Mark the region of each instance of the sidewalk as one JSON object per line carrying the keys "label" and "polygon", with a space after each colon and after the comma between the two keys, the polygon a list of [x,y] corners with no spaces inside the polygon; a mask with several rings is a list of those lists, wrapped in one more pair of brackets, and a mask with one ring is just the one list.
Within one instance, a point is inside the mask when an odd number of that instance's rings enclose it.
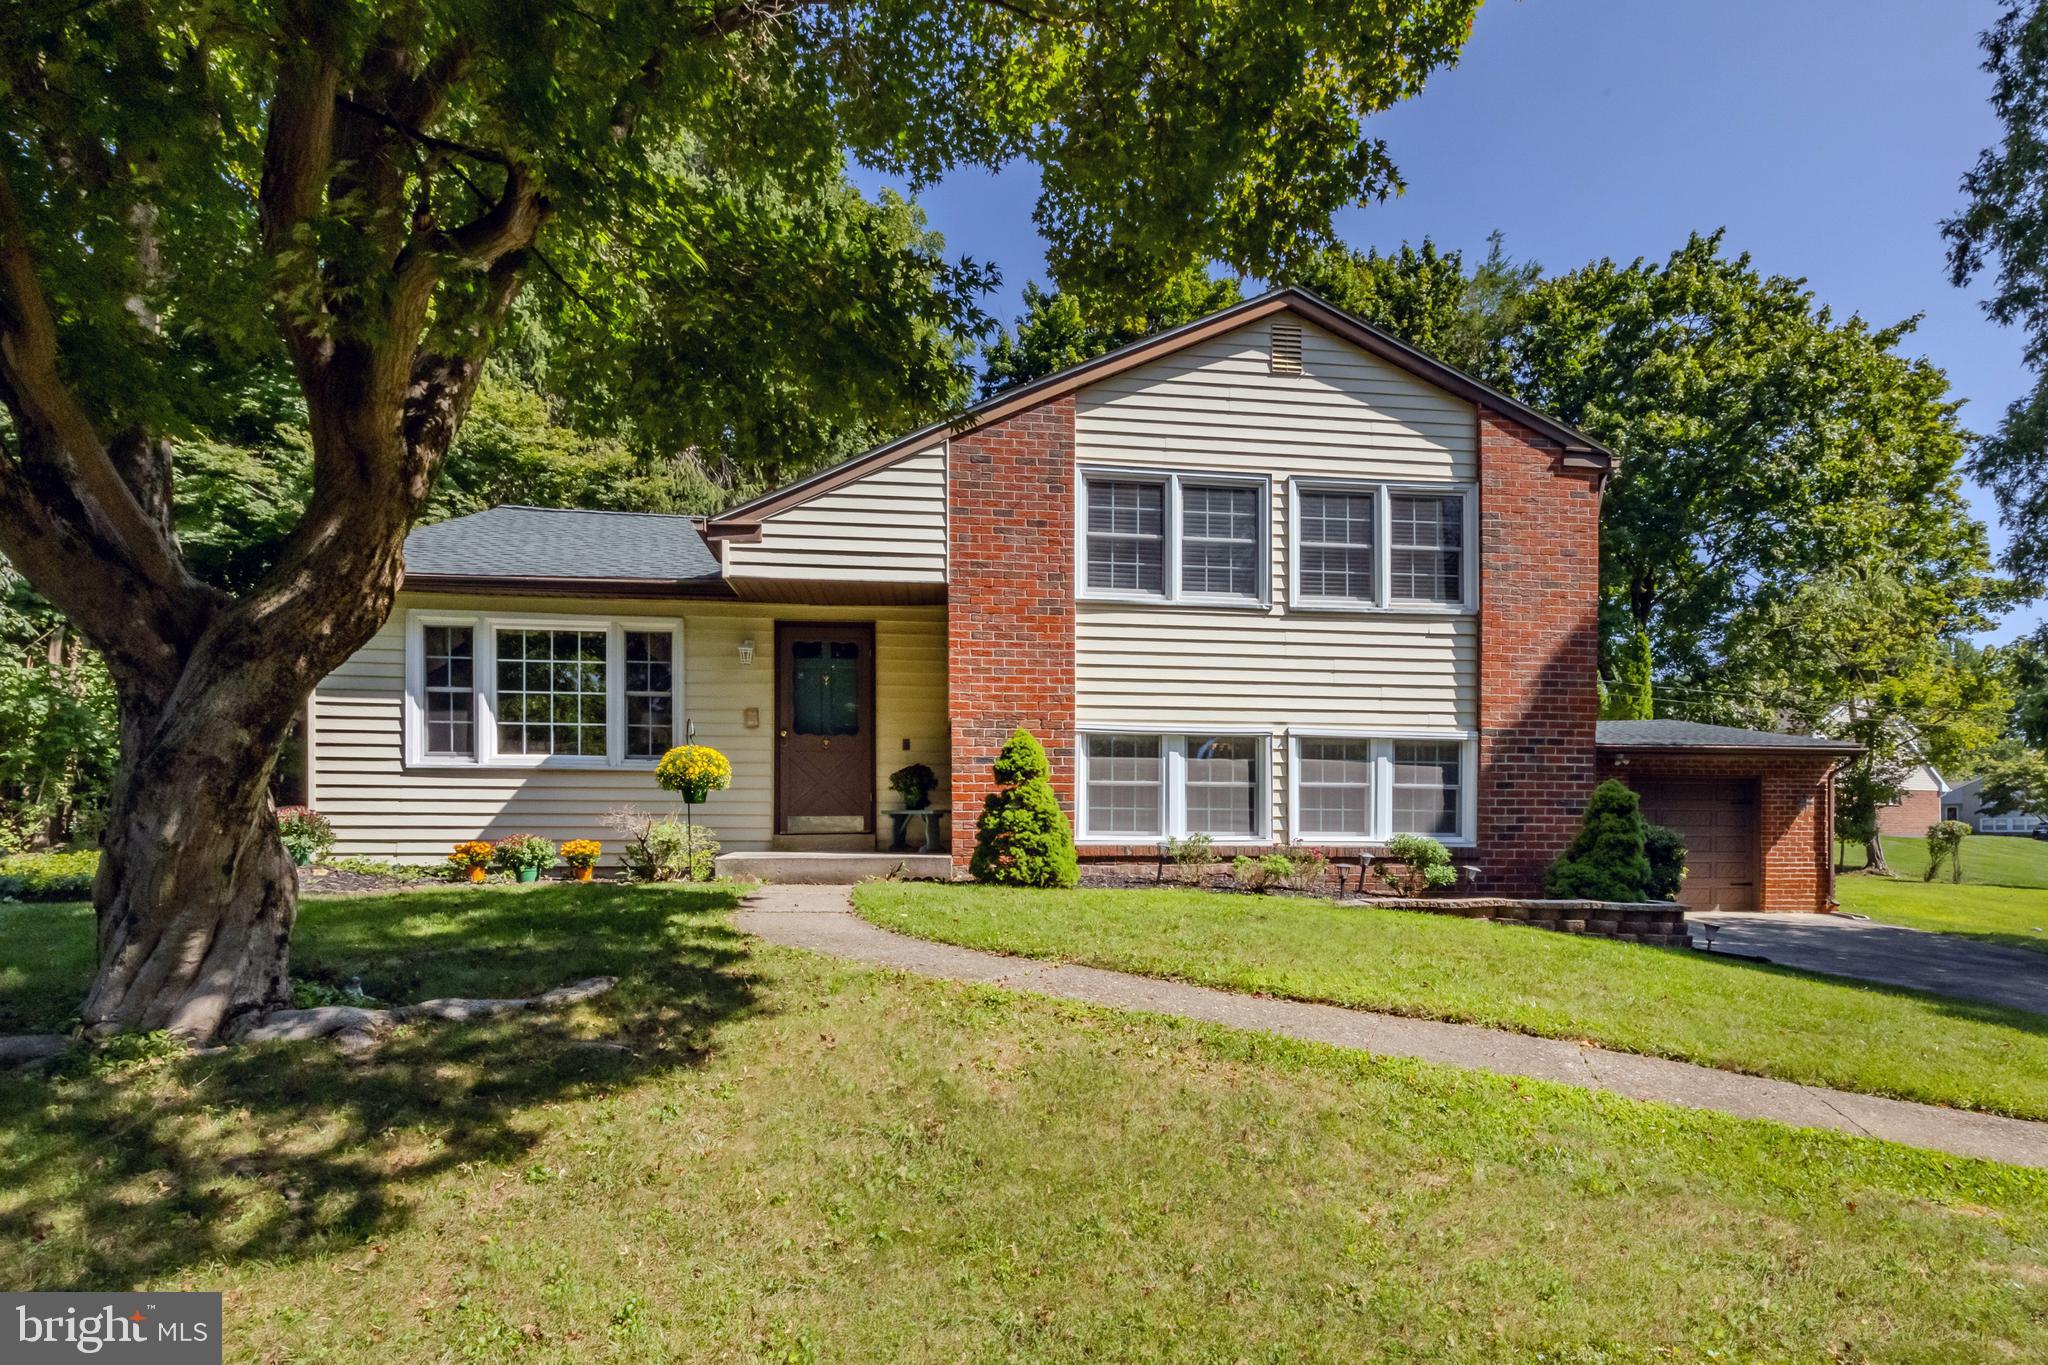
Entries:
{"label": "sidewalk", "polygon": [[1147,1011],[1395,1056],[1567,1084],[1649,1100],[1888,1140],[1916,1147],[2034,1167],[2048,1167],[2048,1124],[1843,1092],[1481,1027],[1412,1019],[1335,1006],[1257,997],[1107,970],[1017,958],[911,938],[870,925],[852,912],[847,887],[774,885],[750,895],[737,915],[738,928],[772,943],[944,979],[991,984],[1085,1003]]}

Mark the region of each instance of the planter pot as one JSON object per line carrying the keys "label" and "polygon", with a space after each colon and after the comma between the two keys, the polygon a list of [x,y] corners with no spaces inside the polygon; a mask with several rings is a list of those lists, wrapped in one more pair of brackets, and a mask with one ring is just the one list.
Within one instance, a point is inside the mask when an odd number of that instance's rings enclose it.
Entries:
{"label": "planter pot", "polygon": [[290,856],[295,867],[303,868],[310,865],[312,858],[310,851],[290,851]]}
{"label": "planter pot", "polygon": [[521,867],[516,870],[516,880],[520,883],[533,883],[538,880],[540,869],[536,867]]}
{"label": "planter pot", "polygon": [[473,883],[481,883],[486,880],[488,872],[486,867],[474,866],[468,869],[468,880]]}
{"label": "planter pot", "polygon": [[592,881],[594,869],[590,866],[583,866],[575,869],[575,881],[586,883]]}

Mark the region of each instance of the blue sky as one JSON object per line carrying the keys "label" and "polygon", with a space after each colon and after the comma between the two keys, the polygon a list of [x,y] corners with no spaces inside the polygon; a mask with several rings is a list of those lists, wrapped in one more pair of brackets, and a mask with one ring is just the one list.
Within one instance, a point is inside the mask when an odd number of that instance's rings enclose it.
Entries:
{"label": "blue sky", "polygon": [[[1985,430],[2026,386],[2019,336],[1984,319],[1975,292],[1948,285],[1938,223],[1959,205],[1958,176],[1996,133],[1976,37],[1997,12],[1989,0],[1494,0],[1483,7],[1459,67],[1436,76],[1421,96],[1371,121],[1371,132],[1386,139],[1409,185],[1404,198],[1350,212],[1341,225],[1351,245],[1388,247],[1426,236],[1473,253],[1499,228],[1511,253],[1561,271],[1601,257],[1665,256],[1693,229],[1727,228],[1729,247],[1750,252],[1763,270],[1805,278],[1822,302],[1881,324],[1925,314],[1908,346],[1946,369],[1971,427]],[[998,263],[1005,279],[991,311],[1011,322],[1025,281],[1044,276],[1043,249],[1030,220],[1037,180],[1028,167],[958,175],[920,197],[951,251]],[[2010,616],[1988,639],[2009,639],[2048,618],[2039,604]],[[1972,488],[1973,504],[2001,547],[2006,540],[1988,496]]]}

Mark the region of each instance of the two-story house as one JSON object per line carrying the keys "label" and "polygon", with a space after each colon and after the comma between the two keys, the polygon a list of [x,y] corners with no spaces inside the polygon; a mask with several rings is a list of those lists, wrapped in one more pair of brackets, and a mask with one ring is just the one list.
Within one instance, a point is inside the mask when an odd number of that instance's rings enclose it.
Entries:
{"label": "two-story house", "polygon": [[438,859],[454,840],[522,832],[589,838],[614,806],[668,807],[650,770],[686,733],[729,754],[737,776],[698,812],[731,850],[872,851],[890,844],[891,772],[921,762],[941,775],[953,864],[965,864],[994,752],[1020,724],[1044,741],[1086,863],[1154,866],[1168,840],[1206,833],[1223,853],[1291,841],[1364,854],[1397,832],[1427,832],[1453,848],[1484,890],[1534,895],[1600,775],[1626,776],[1656,814],[1698,827],[1701,904],[1814,910],[1828,903],[1828,778],[1842,745],[1654,722],[1597,731],[1596,640],[1601,492],[1614,461],[1596,442],[1298,290],[1281,290],[1032,383],[710,519],[505,507],[418,530],[407,542],[405,588],[384,632],[318,689],[310,709],[309,799],[335,822],[342,852]]}

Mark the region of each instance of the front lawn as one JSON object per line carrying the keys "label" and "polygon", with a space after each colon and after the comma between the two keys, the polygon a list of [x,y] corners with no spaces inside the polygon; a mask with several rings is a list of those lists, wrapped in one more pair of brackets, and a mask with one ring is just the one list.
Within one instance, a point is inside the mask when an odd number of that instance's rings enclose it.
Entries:
{"label": "front lawn", "polygon": [[1970,937],[2001,945],[2048,953],[2048,889],[1948,883],[1844,874],[1837,879],[1837,897],[1844,909],[1885,923]]}
{"label": "front lawn", "polygon": [[[362,1063],[315,1044],[80,1071],[67,1079],[0,1078],[0,1283],[13,1288],[204,1288],[225,1290],[228,1360],[1081,1359],[1358,1358],[1571,1359],[2043,1358],[2048,1344],[2048,1174],[1572,1090],[850,967],[741,940],[729,929],[730,891],[596,888],[449,892],[307,902],[296,958],[311,974],[360,975],[371,991],[522,993],[602,969],[621,972],[621,989],[567,1015],[404,1031]],[[77,978],[87,919],[0,906],[0,942],[41,941],[41,969]],[[13,1001],[58,995],[10,978]]]}
{"label": "front lawn", "polygon": [[[2008,835],[1969,835],[1962,844],[1965,884],[2048,889],[2048,841]],[[1927,871],[1929,856],[1924,837],[1887,836],[1884,841],[1886,858],[1894,874],[1917,882]],[[1862,844],[1851,844],[1843,847],[1842,867],[1847,871],[1860,870],[1868,861]]]}
{"label": "front lawn", "polygon": [[1330,1002],[1417,1017],[1477,1023],[1825,1086],[2048,1119],[2048,1017],[1825,977],[1678,949],[1655,949],[1534,929],[1404,911],[1337,906],[1325,901],[1166,889],[1026,892],[983,887],[874,883],[856,889],[855,906],[869,921],[916,936],[1027,956],[1074,961],[1242,991]]}

